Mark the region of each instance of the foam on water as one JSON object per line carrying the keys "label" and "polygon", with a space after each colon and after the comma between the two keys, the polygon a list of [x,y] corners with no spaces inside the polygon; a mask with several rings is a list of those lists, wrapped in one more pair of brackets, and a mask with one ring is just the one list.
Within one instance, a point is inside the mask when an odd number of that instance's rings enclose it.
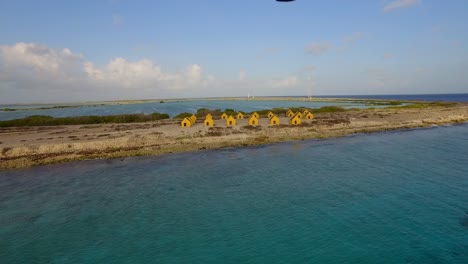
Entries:
{"label": "foam on water", "polygon": [[468,258],[468,125],[428,129],[354,136],[328,140],[291,142],[265,146],[150,157],[87,161],[0,172],[0,263],[465,263]]}

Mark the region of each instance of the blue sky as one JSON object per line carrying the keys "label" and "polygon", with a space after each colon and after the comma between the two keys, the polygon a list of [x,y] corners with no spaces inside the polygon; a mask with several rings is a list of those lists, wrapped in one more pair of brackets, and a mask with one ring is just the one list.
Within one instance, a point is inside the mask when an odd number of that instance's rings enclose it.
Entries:
{"label": "blue sky", "polygon": [[468,92],[468,2],[464,0],[394,0],[318,1],[298,0],[288,3],[278,3],[273,0],[216,0],[127,1],[121,0],[91,1],[27,1],[18,0],[0,2],[0,99],[0,103],[42,102],[213,96],[278,95],[316,95],[443,93]]}

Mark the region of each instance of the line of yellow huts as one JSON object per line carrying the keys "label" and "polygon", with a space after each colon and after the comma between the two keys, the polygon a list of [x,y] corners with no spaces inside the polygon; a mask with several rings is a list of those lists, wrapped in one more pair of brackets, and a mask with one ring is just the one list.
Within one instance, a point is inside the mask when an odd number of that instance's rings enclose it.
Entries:
{"label": "line of yellow huts", "polygon": [[[286,115],[289,119],[289,124],[294,125],[300,125],[302,120],[303,119],[312,120],[314,117],[312,113],[306,109],[302,112],[299,111],[295,113],[289,109],[286,113]],[[237,126],[237,119],[244,119],[245,115],[241,112],[238,112],[235,116],[224,113],[221,115],[221,119],[226,121],[226,126]],[[196,115],[191,115],[193,116],[184,118],[181,122],[181,127],[190,127],[194,125],[197,119]],[[259,121],[260,115],[256,112],[252,112],[248,118],[248,125],[253,126],[259,125]],[[270,111],[267,115],[270,125],[280,125],[280,119],[274,113]],[[205,118],[203,123],[205,127],[210,127],[214,126],[214,121],[212,115],[208,113]]]}

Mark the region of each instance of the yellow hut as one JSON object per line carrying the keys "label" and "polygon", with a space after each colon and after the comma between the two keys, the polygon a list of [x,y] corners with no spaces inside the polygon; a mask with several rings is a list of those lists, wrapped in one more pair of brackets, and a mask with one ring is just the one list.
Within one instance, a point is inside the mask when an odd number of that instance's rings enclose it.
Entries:
{"label": "yellow hut", "polygon": [[226,125],[229,126],[235,126],[236,124],[236,120],[231,114],[226,120]]}
{"label": "yellow hut", "polygon": [[294,115],[298,115],[301,120],[303,117],[303,113],[302,112],[298,112]]}
{"label": "yellow hut", "polygon": [[206,118],[204,121],[204,126],[209,127],[215,126],[214,125],[214,120],[211,118]]}
{"label": "yellow hut", "polygon": [[301,118],[299,117],[299,113],[296,113],[289,121],[290,124],[293,125],[300,125],[301,123]]}
{"label": "yellow hut", "polygon": [[307,109],[306,108],[303,112],[304,117],[307,113],[309,113],[311,112]]}
{"label": "yellow hut", "polygon": [[213,119],[212,115],[209,113],[208,113],[205,118],[206,119]]}
{"label": "yellow hut", "polygon": [[314,116],[311,112],[309,112],[303,116],[305,117],[303,118],[310,120],[311,120],[315,117]]}
{"label": "yellow hut", "polygon": [[273,114],[270,110],[267,115],[269,119],[270,118],[272,117],[275,116],[274,113]]}
{"label": "yellow hut", "polygon": [[191,116],[191,117],[194,121],[194,123],[197,119],[198,118],[194,115]]}
{"label": "yellow hut", "polygon": [[294,112],[290,110],[289,109],[286,113],[286,116],[290,118],[294,116]]}
{"label": "yellow hut", "polygon": [[226,113],[223,113],[221,116],[222,119],[225,120],[229,117],[228,116]]}
{"label": "yellow hut", "polygon": [[280,122],[279,118],[275,115],[273,115],[269,120],[269,124],[272,125],[279,125],[280,123]]}
{"label": "yellow hut", "polygon": [[242,112],[238,112],[236,116],[237,119],[244,119],[244,114]]}
{"label": "yellow hut", "polygon": [[256,112],[252,112],[254,113],[251,113],[250,117],[254,117],[258,119],[259,118],[259,114]]}
{"label": "yellow hut", "polygon": [[259,121],[257,117],[256,119],[256,117],[252,115],[252,116],[249,117],[248,121],[248,125],[255,126],[259,124]]}
{"label": "yellow hut", "polygon": [[192,119],[188,118],[184,118],[181,122],[181,127],[191,127],[193,124]]}

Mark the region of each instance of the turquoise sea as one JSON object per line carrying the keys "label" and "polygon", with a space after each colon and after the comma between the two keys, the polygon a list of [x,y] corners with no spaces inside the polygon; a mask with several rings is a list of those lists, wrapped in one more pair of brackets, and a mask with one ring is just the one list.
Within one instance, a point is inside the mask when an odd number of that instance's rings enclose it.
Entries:
{"label": "turquoise sea", "polygon": [[163,103],[158,102],[114,105],[83,105],[76,107],[49,109],[37,109],[41,107],[46,107],[61,106],[61,104],[55,105],[0,105],[0,109],[7,108],[12,108],[18,111],[0,111],[0,120],[7,120],[21,118],[33,115],[47,115],[55,117],[94,115],[102,116],[103,115],[134,114],[144,113],[148,114],[156,112],[169,114],[171,116],[175,116],[181,113],[186,112],[196,113],[199,108],[218,109],[233,109],[237,111],[249,112],[278,107],[299,107],[318,108],[331,105],[349,108],[386,107],[383,105],[366,105],[361,103],[345,102],[322,102],[300,101],[272,100],[182,100],[180,101],[171,101]]}
{"label": "turquoise sea", "polygon": [[301,141],[260,146],[149,157],[85,161],[0,172],[0,263],[300,263],[468,263],[468,125],[455,126],[352,136],[334,139]]}
{"label": "turquoise sea", "polygon": [[[371,105],[358,102],[346,101],[327,102],[305,101],[306,97],[296,96],[295,101],[279,100],[208,100],[198,99],[174,101],[168,101],[164,103],[156,102],[131,104],[113,105],[74,104],[20,105],[10,105],[6,104],[0,105],[0,120],[8,120],[21,118],[33,115],[46,115],[57,117],[96,115],[100,116],[105,115],[132,114],[137,114],[141,113],[148,114],[156,112],[164,113],[168,114],[172,117],[184,112],[188,112],[195,113],[199,108],[218,109],[233,109],[237,111],[249,112],[280,107],[284,108],[293,107],[299,107],[318,108],[332,105],[347,108],[352,108],[387,107],[387,105]],[[430,94],[426,95],[367,95],[363,96],[355,95],[329,96],[317,96],[317,98],[342,98],[365,99],[392,100],[406,100],[439,101],[468,102],[468,94]],[[58,108],[53,109],[54,106],[76,106],[78,107]],[[2,111],[5,108],[15,109],[17,111]],[[41,108],[52,108],[52,109],[39,109]]]}

